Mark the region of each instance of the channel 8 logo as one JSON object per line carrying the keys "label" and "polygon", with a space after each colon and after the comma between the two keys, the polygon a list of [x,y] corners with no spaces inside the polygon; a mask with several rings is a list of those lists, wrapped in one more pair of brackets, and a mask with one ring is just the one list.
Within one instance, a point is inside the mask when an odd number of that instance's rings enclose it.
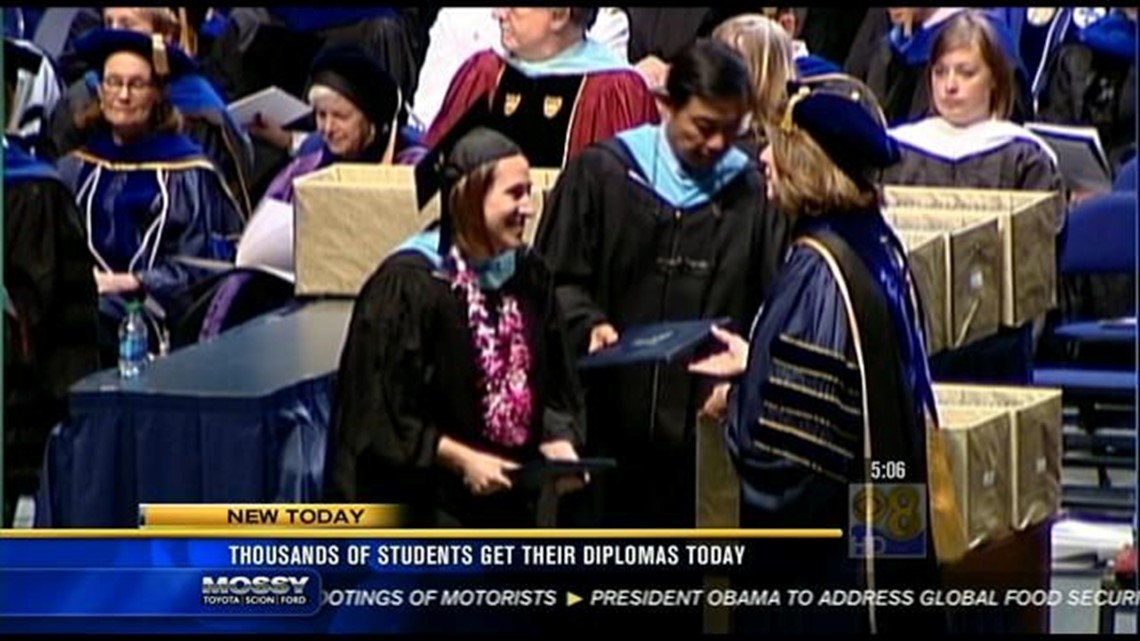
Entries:
{"label": "channel 8 logo", "polygon": [[849,485],[849,552],[852,558],[865,558],[868,554],[868,546],[873,546],[874,556],[888,558],[910,558],[926,556],[927,506],[926,488],[924,484],[883,484],[877,483],[870,486],[863,484]]}

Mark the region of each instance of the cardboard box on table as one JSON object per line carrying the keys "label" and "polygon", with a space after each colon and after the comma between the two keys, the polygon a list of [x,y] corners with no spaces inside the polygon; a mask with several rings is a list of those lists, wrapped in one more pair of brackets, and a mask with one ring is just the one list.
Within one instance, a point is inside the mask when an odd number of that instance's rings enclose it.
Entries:
{"label": "cardboard box on table", "polygon": [[901,229],[929,229],[928,222],[914,227],[911,219],[937,217],[954,227],[963,227],[996,218],[1001,236],[1001,324],[1010,327],[1018,327],[1039,317],[1056,305],[1056,261],[1055,238],[1063,222],[1064,200],[1057,192],[987,190],[889,186],[884,189],[886,209],[893,225]]}
{"label": "cardboard box on table", "polygon": [[1014,472],[1010,475],[1011,525],[1015,530],[1024,530],[1049,519],[1061,510],[1062,417],[1062,395],[1060,390],[1043,388],[949,384],[935,384],[934,389],[939,408],[964,407],[985,408],[1006,413],[1010,420],[1010,458],[1008,468]]}
{"label": "cardboard box on table", "polygon": [[1010,468],[1010,418],[1007,412],[990,408],[947,406],[939,408],[941,426],[937,433],[941,440],[953,478],[954,489],[970,549],[1005,538],[1012,532]]}
{"label": "cardboard box on table", "polygon": [[[295,245],[296,295],[301,296],[336,296],[355,297],[367,279],[394,249],[438,218],[440,210],[438,194],[422,211],[418,210],[413,166],[340,163],[299,178],[295,183]],[[545,193],[553,186],[557,171],[531,170],[535,216],[527,225],[526,240],[532,243],[542,209]]]}
{"label": "cardboard box on table", "polygon": [[[930,320],[928,349],[932,354],[943,349],[953,349],[997,333],[1000,323],[1000,299],[1001,239],[996,218],[965,225],[939,213],[914,210],[886,210],[885,215],[913,256],[911,261],[918,289],[929,315],[938,314],[945,319],[940,333],[935,322]],[[942,250],[945,277],[938,275],[937,251],[928,249],[915,254],[915,250],[932,241],[940,242],[946,247]],[[924,283],[931,289],[923,291]]]}
{"label": "cardboard box on table", "polygon": [[915,287],[925,309],[927,348],[929,354],[935,354],[946,348],[950,343],[948,325],[950,318],[948,309],[950,303],[947,297],[949,277],[948,272],[947,243],[943,234],[928,232],[900,231],[899,235],[908,253],[908,260],[915,283]]}

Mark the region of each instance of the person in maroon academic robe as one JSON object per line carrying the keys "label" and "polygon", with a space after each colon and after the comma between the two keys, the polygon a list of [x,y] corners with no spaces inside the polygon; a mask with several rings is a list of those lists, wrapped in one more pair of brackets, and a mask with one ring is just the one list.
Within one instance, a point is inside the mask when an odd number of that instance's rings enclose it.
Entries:
{"label": "person in maroon academic robe", "polygon": [[642,78],[627,62],[617,58],[604,46],[584,36],[597,13],[596,8],[548,8],[512,7],[495,10],[500,23],[505,57],[489,49],[470,57],[456,75],[448,91],[441,110],[425,136],[424,144],[431,148],[477,100],[488,99],[494,126],[520,144],[533,167],[558,167],[591,144],[613,137],[621,131],[660,120],[656,99]]}

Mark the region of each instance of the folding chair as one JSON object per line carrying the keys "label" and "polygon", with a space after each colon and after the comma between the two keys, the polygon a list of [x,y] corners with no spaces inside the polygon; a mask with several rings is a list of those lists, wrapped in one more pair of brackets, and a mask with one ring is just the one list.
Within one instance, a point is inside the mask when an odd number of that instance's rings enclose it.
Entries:
{"label": "folding chair", "polygon": [[[1079,319],[1063,323],[1047,333],[1046,340],[1057,341],[1076,348],[1064,362],[1035,367],[1032,379],[1035,385],[1057,388],[1064,390],[1066,405],[1075,406],[1077,431],[1088,438],[1067,439],[1064,465],[1096,468],[1099,486],[1066,486],[1064,500],[1067,508],[1120,519],[1135,510],[1132,495],[1124,496],[1123,488],[1112,487],[1108,473],[1109,468],[1134,469],[1134,441],[1124,448],[1115,440],[1097,432],[1114,411],[1134,414],[1137,383],[1136,362],[1130,359],[1130,366],[1114,368],[1082,362],[1080,346],[1107,346],[1124,354],[1134,354],[1137,330],[1136,317],[1112,319]],[[1136,194],[1129,192],[1114,192],[1087,201],[1073,209],[1069,214],[1059,261],[1059,273],[1067,276],[1134,273],[1136,268]]]}

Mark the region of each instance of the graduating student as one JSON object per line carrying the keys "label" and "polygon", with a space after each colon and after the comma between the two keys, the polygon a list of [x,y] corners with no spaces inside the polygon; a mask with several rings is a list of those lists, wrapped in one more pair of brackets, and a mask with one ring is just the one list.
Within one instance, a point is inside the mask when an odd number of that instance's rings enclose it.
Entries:
{"label": "graduating student", "polygon": [[173,325],[187,302],[186,295],[205,275],[177,258],[232,259],[234,238],[243,226],[238,206],[218,170],[197,144],[179,131],[180,117],[167,95],[170,80],[192,69],[192,62],[177,48],[167,48],[161,40],[128,30],[99,30],[84,36],[76,48],[100,74],[100,94],[80,122],[86,144],[59,162],[61,173],[76,195],[89,249],[96,262],[95,277],[108,323],[107,347],[117,345],[116,332],[124,298],[144,297],[153,299],[158,316],[166,316],[167,323]]}
{"label": "graduating student", "polygon": [[[243,214],[247,218],[252,213],[253,197],[250,177],[253,159],[252,146],[243,129],[233,118],[219,93],[201,73],[196,64],[169,80],[166,94],[182,116],[184,132],[201,147],[220,169]],[[105,28],[129,30],[144,34],[161,36],[169,48],[177,48],[189,59],[194,59],[197,42],[194,27],[185,8],[157,7],[128,8],[120,7],[105,7],[103,11]],[[100,88],[99,70],[88,68],[87,72],[71,86],[52,112],[50,123],[51,148],[50,155],[54,158],[62,157],[86,142],[77,122],[89,106],[98,99]]]}
{"label": "graduating student", "polygon": [[[756,313],[784,251],[783,220],[768,211],[761,174],[753,157],[735,146],[752,108],[752,83],[743,60],[725,44],[706,38],[675,57],[667,82],[666,124],[640,126],[587,149],[566,166],[548,199],[535,243],[551,265],[567,317],[574,353],[580,356],[613,343],[628,328],[662,321],[728,317],[741,327]],[[683,527],[694,525],[694,421],[699,402],[708,393],[680,366],[635,365],[592,374],[587,382],[592,450],[618,459],[618,469],[599,481],[601,519],[606,526]]]}
{"label": "graduating student", "polygon": [[596,16],[597,8],[571,7],[513,7],[496,9],[502,32],[503,55],[489,48],[469,58],[458,72],[424,141],[431,148],[476,101],[489,99],[493,126],[520,143],[532,167],[558,167],[591,144],[638,125],[659,120],[657,104],[644,80],[626,61],[618,58],[604,45],[585,36]]}
{"label": "graduating student", "polygon": [[[550,275],[539,258],[522,243],[524,226],[533,215],[528,163],[520,148],[501,134],[481,125],[486,119],[471,114],[423,161],[417,182],[424,202],[441,182],[442,222],[409,239],[381,264],[362,289],[355,308],[341,364],[330,439],[327,487],[332,500],[397,503],[408,507],[419,525],[447,527],[534,527],[538,522],[538,492],[528,486],[515,486],[511,471],[524,464],[547,459],[576,459],[584,433],[582,401]],[[558,478],[563,491],[581,485],[578,476]]]}
{"label": "graduating student", "polygon": [[[881,214],[876,173],[899,158],[873,94],[852,78],[831,78],[791,87],[781,123],[769,131],[770,147],[764,152],[770,194],[784,213],[794,217],[792,248],[746,340],[729,331],[715,331],[727,349],[690,365],[693,372],[732,379],[719,385],[705,406],[708,412],[725,418],[728,449],[741,479],[742,527],[830,527],[850,531],[851,483],[872,492],[871,461],[895,461],[907,471],[903,483],[927,482],[926,422],[937,419],[926,356],[921,308],[901,243]],[[911,531],[925,541],[925,558],[884,560],[875,556],[852,557],[847,542],[782,542],[754,564],[757,582],[767,588],[887,589],[932,587],[937,567],[929,528]],[[753,608],[737,618],[738,632],[846,632],[937,631],[941,611],[880,607],[811,608]]]}
{"label": "graduating student", "polygon": [[96,343],[97,297],[92,272],[92,260],[86,251],[73,197],[53,166],[28,154],[4,136],[4,242],[5,336],[4,353],[5,375],[4,398],[4,525],[9,528],[18,497],[35,495],[49,431],[65,417],[69,386],[100,367]]}

